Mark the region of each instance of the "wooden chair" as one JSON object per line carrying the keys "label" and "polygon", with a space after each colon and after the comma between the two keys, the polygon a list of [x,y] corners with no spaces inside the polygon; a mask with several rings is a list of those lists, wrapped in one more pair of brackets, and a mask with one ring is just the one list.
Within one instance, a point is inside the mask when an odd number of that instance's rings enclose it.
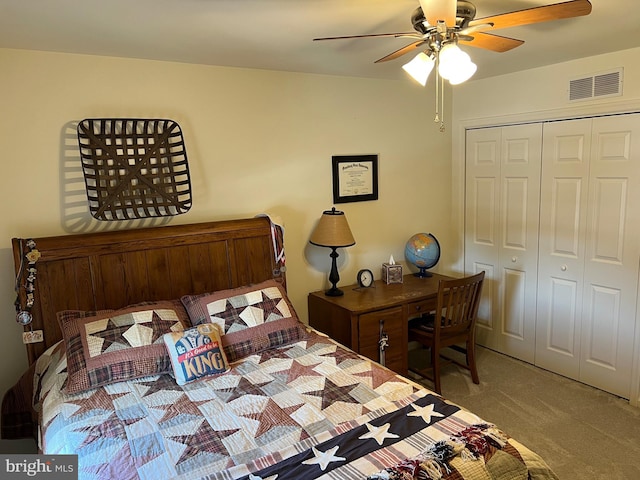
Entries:
{"label": "wooden chair", "polygon": [[[475,325],[485,271],[461,279],[440,280],[437,299],[437,307],[435,311],[409,322],[409,341],[416,341],[431,350],[431,367],[420,369],[409,368],[410,370],[434,382],[436,393],[441,394],[440,370],[441,364],[441,357],[471,371],[472,381],[478,385],[479,381],[476,364],[475,351]],[[466,365],[451,358],[442,356],[440,350],[447,347],[466,354]]]}

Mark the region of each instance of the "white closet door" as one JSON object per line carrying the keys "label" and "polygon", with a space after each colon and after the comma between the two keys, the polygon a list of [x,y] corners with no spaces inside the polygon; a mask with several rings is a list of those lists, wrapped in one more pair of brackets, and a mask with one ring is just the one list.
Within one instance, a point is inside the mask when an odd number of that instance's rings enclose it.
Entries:
{"label": "white closet door", "polygon": [[548,123],[544,126],[540,216],[537,327],[535,364],[539,366],[575,379],[579,377],[581,327],[587,199],[591,142],[591,119]]}
{"label": "white closet door", "polygon": [[540,236],[536,365],[560,373],[629,399],[638,284],[638,266],[640,259],[640,211],[637,207],[640,203],[640,119],[638,115],[625,115],[545,124],[544,136]]}
{"label": "white closet door", "polygon": [[541,123],[470,131],[467,135],[467,163],[465,269],[469,274],[484,270],[487,275],[478,317],[478,342],[496,350],[529,362],[534,362],[536,307],[539,196],[542,129]]}
{"label": "white closet door", "polygon": [[477,319],[477,343],[500,351],[499,336],[500,327],[499,270],[499,253],[500,239],[499,224],[501,149],[502,128],[488,128],[467,131],[466,136],[465,261],[465,273],[474,274],[485,270],[485,279]]}
{"label": "white closet door", "polygon": [[534,363],[535,345],[536,307],[540,186],[542,130],[542,124],[525,125],[504,127],[502,131],[501,206],[501,242],[500,255],[501,317],[500,344],[503,352],[530,363]]}
{"label": "white closet door", "polygon": [[586,251],[585,256],[583,324],[581,338],[581,362],[580,380],[626,398],[630,396],[630,390],[640,250],[640,118],[639,114],[598,118],[593,120]]}

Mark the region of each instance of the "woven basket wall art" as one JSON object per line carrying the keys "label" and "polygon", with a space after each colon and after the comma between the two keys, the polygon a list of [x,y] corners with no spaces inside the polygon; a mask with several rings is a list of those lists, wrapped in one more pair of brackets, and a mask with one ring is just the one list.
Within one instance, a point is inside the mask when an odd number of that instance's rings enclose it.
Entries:
{"label": "woven basket wall art", "polygon": [[77,129],[79,146],[90,211],[93,217],[99,220],[123,220],[176,215],[186,213],[190,208],[192,203],[190,179],[185,144],[180,126],[174,120],[160,119],[105,118],[81,120]]}

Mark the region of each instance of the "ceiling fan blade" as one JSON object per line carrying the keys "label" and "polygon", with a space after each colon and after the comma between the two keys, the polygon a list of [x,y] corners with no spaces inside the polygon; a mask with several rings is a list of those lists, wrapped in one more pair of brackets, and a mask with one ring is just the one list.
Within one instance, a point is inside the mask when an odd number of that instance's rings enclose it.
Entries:
{"label": "ceiling fan blade", "polygon": [[[482,24],[486,24],[487,29],[499,29],[532,24],[587,15],[591,12],[592,6],[589,0],[572,0],[564,2],[550,5],[531,8],[498,15],[494,16],[475,19],[468,23],[470,27]],[[489,24],[493,24],[492,28]]]}
{"label": "ceiling fan blade", "polygon": [[456,24],[457,0],[419,0],[425,18],[431,26],[435,26],[440,21],[444,21],[447,26],[453,27]]}
{"label": "ceiling fan blade", "polygon": [[313,41],[333,40],[348,39],[364,38],[387,37],[402,37],[419,38],[423,37],[414,31],[415,32],[382,33],[384,34],[370,34],[356,35],[346,36],[328,37],[314,38]]}
{"label": "ceiling fan blade", "polygon": [[373,63],[378,63],[387,61],[395,59],[401,56],[411,52],[419,48],[427,42],[426,40],[419,40],[399,49],[386,56],[379,59]]}
{"label": "ceiling fan blade", "polygon": [[471,46],[485,49],[500,53],[505,52],[522,45],[524,41],[507,37],[485,33],[477,32],[472,34],[473,40],[465,40],[461,37],[459,39],[459,43]]}

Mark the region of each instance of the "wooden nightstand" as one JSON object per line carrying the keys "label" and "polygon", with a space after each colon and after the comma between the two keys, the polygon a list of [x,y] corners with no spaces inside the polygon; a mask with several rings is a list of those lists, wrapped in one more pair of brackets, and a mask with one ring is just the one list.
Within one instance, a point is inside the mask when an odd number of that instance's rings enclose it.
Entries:
{"label": "wooden nightstand", "polygon": [[308,297],[309,324],[351,349],[375,361],[380,362],[379,342],[381,329],[388,335],[388,346],[385,350],[385,365],[396,372],[406,376],[407,369],[408,320],[435,308],[438,285],[440,279],[452,278],[436,274],[427,278],[419,278],[410,274],[403,277],[403,283],[386,285],[382,280],[377,280],[372,288],[360,288],[356,285],[341,287],[344,292],[344,296],[336,297],[325,296],[324,291],[311,292]]}

